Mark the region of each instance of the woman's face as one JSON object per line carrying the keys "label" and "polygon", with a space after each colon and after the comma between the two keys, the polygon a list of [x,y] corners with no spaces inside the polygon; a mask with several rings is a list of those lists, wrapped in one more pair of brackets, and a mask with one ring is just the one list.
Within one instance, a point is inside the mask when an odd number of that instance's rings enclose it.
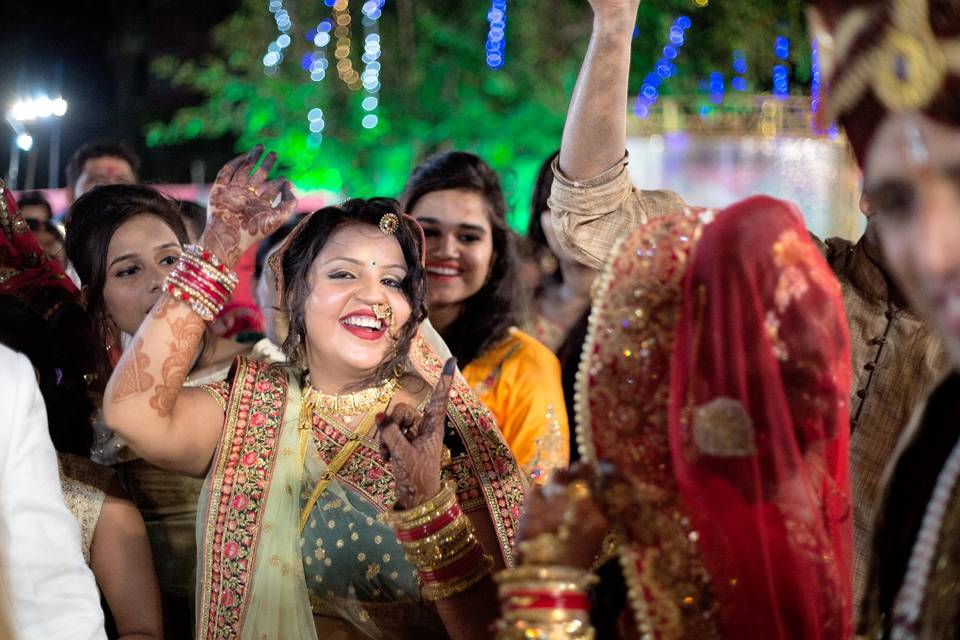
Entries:
{"label": "woman's face", "polygon": [[487,280],[494,254],[491,226],[488,215],[486,202],[479,194],[468,191],[451,189],[428,193],[418,200],[411,214],[423,228],[426,240],[426,269],[428,281],[428,307],[458,305],[477,293]]}
{"label": "woman's face", "polygon": [[[386,235],[374,226],[357,223],[342,227],[332,234],[314,261],[309,276],[311,290],[303,309],[306,331],[306,346],[312,384],[327,392],[340,392],[343,388],[367,377],[390,355],[395,342],[391,336],[411,317],[411,307],[400,287],[408,271],[401,248],[394,235]],[[389,305],[393,310],[393,329],[389,325],[389,321],[378,319],[373,309],[374,305]]]}
{"label": "woman's face", "polygon": [[66,261],[64,249],[64,245],[60,238],[53,233],[42,226],[38,226],[33,232],[35,238],[42,249],[49,258],[58,262],[61,266],[66,267]]}
{"label": "woman's face", "polygon": [[175,264],[181,253],[181,246],[173,230],[157,216],[146,213],[134,217],[119,226],[111,238],[107,252],[107,269],[103,292],[104,302],[107,314],[122,331],[129,334],[134,334],[161,294],[164,280]]}

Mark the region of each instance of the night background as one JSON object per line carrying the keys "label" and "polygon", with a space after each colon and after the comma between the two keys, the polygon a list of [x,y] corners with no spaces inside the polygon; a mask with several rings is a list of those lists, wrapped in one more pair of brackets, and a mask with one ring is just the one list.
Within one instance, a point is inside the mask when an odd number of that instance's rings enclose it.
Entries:
{"label": "night background", "polygon": [[[435,151],[458,148],[479,153],[501,172],[518,230],[526,228],[525,207],[536,166],[559,145],[566,105],[589,34],[591,13],[587,0],[504,2],[500,0],[324,0],[126,1],[4,2],[0,14],[6,32],[0,42],[0,102],[6,112],[17,99],[43,92],[65,98],[70,106],[64,117],[24,123],[34,140],[32,152],[20,154],[18,189],[32,173],[34,187],[47,188],[51,130],[61,127],[58,187],[64,184],[63,165],[80,143],[96,137],[124,141],[142,155],[141,178],[150,183],[210,182],[223,161],[260,140],[280,153],[282,169],[301,191],[324,190],[342,196],[397,195],[412,167]],[[799,1],[670,0],[640,3],[630,93],[653,97],[632,105],[639,116],[659,109],[659,96],[670,97],[705,120],[729,116],[748,97],[764,94],[809,95],[811,67]],[[6,121],[0,141],[0,172],[6,174],[15,135]]]}

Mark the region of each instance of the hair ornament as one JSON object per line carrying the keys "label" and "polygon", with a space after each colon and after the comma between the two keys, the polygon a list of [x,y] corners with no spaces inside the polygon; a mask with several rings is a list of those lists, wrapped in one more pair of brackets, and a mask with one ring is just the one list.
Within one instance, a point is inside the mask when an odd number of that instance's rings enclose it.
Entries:
{"label": "hair ornament", "polygon": [[393,213],[388,213],[383,215],[379,223],[379,230],[386,235],[394,235],[399,226],[399,219],[397,215]]}

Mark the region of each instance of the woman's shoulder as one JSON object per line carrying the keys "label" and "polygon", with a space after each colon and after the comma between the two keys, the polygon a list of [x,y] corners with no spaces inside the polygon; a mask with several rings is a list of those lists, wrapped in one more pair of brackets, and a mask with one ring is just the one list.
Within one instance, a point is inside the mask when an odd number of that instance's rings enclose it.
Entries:
{"label": "woman's shoulder", "polygon": [[57,453],[62,482],[65,488],[76,484],[85,485],[95,491],[104,492],[115,475],[114,469],[98,464],[87,458],[67,453]]}
{"label": "woman's shoulder", "polygon": [[513,327],[509,330],[508,357],[504,360],[511,361],[516,366],[525,368],[544,367],[559,368],[559,361],[551,349],[534,337],[518,328]]}

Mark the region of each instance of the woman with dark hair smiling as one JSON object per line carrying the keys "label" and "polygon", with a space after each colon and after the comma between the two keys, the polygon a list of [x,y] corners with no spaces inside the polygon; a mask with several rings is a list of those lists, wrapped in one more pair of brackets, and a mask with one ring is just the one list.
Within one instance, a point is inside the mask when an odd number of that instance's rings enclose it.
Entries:
{"label": "woman with dark hair smiling", "polygon": [[495,416],[507,442],[530,481],[544,482],[553,469],[566,467],[569,462],[569,429],[561,385],[559,362],[548,348],[515,327],[522,323],[524,294],[518,268],[516,240],[506,223],[506,202],[496,173],[479,157],[465,152],[445,152],[426,161],[413,172],[403,192],[403,206],[423,227],[427,245],[428,304],[431,321],[460,363],[467,381]]}
{"label": "woman with dark hair smiling", "polygon": [[211,220],[198,245],[188,247],[167,277],[162,294],[115,370],[105,393],[104,417],[144,458],[169,469],[206,478],[200,502],[197,637],[261,638],[422,637],[483,638],[498,612],[490,569],[511,564],[513,531],[521,509],[523,490],[521,477],[490,416],[456,372],[453,359],[443,363],[422,337],[420,325],[426,314],[421,229],[390,199],[353,200],[307,215],[269,260],[290,326],[283,347],[288,363],[271,365],[239,357],[227,380],[197,389],[183,388],[186,366],[201,347],[202,331],[229,297],[237,279],[231,268],[247,248],[280,226],[297,205],[287,181],[265,179],[277,157],[271,152],[258,167],[262,146],[222,167],[210,195]]}
{"label": "woman with dark hair smiling", "polygon": [[[101,392],[123,350],[128,347],[141,324],[161,296],[161,285],[179,258],[188,239],[179,204],[147,186],[121,184],[98,187],[79,197],[70,208],[65,250],[82,283],[82,297],[94,328],[93,354],[97,378],[91,387]],[[193,570],[196,553],[195,530],[197,502],[201,483],[193,478],[172,474],[142,460],[101,420],[96,421],[92,459],[98,463],[114,466],[146,522],[165,605],[165,628],[173,638],[188,633],[192,623],[189,605],[195,588]],[[184,366],[187,386],[223,379],[236,355],[250,351],[250,346],[229,341],[201,331],[202,350]]]}

